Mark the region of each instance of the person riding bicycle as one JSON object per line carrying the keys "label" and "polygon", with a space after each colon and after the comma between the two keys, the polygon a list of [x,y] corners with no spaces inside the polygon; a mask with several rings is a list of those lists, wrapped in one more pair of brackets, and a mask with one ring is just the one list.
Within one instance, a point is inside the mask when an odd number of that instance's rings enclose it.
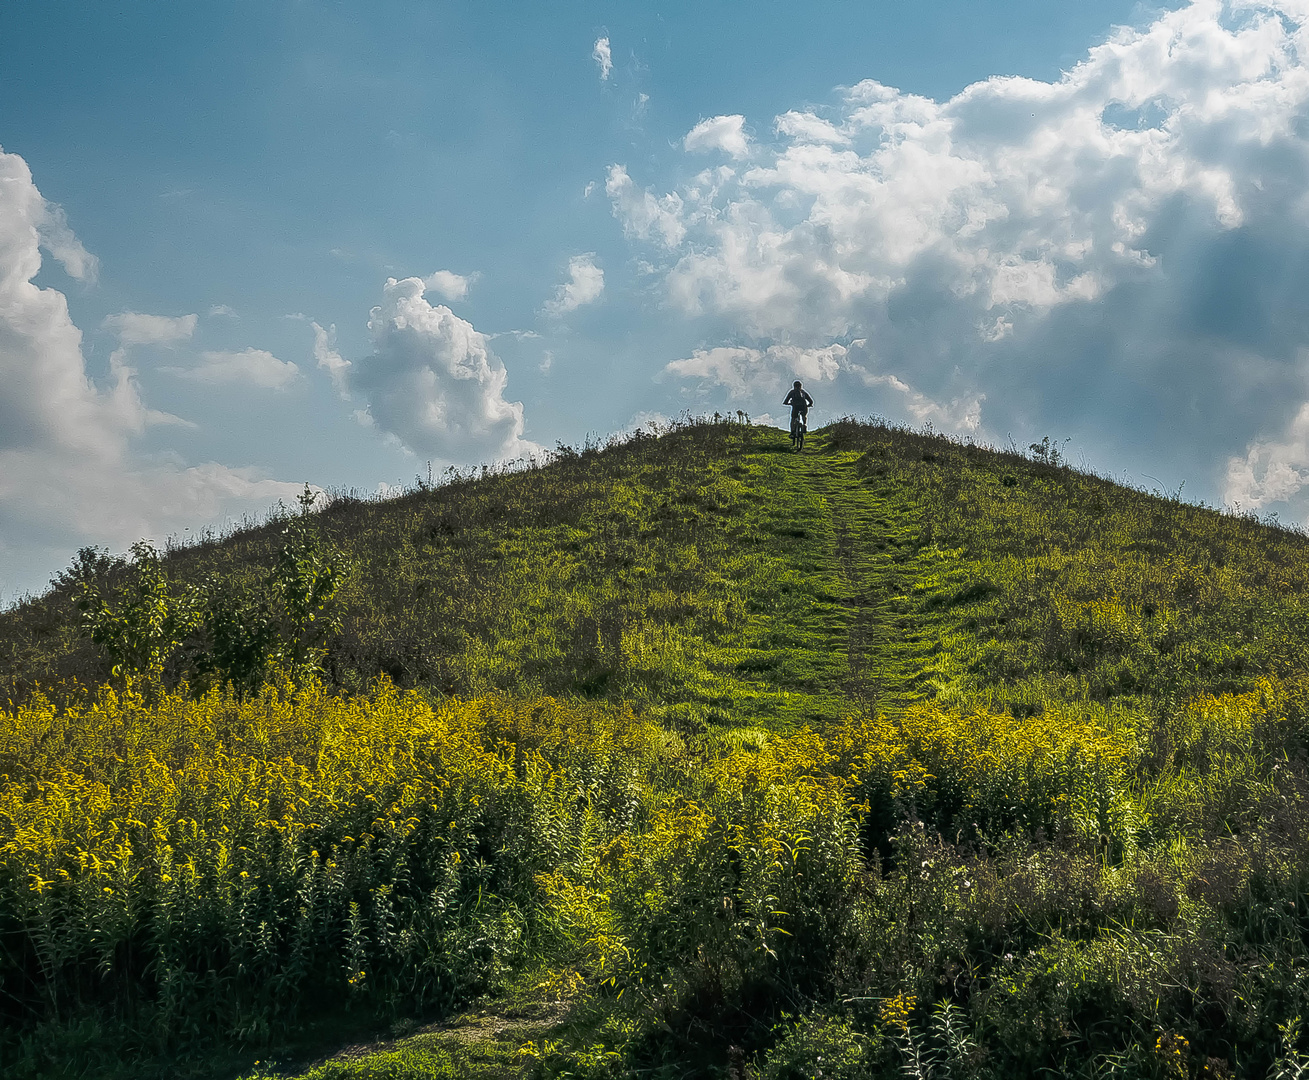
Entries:
{"label": "person riding bicycle", "polygon": [[793,387],[782,404],[791,406],[793,425],[796,418],[800,420],[802,427],[807,428],[807,410],[814,405],[812,397],[803,389],[800,380],[795,380]]}

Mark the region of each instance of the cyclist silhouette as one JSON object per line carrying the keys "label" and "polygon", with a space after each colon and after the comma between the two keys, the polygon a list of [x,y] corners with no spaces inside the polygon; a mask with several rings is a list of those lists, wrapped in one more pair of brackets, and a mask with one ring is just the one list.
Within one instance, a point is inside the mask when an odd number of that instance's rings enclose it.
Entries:
{"label": "cyclist silhouette", "polygon": [[807,427],[807,413],[809,408],[813,406],[813,399],[803,388],[800,381],[796,380],[793,387],[784,400],[783,404],[791,406],[791,421],[790,432],[793,445],[800,451],[803,447],[804,438]]}

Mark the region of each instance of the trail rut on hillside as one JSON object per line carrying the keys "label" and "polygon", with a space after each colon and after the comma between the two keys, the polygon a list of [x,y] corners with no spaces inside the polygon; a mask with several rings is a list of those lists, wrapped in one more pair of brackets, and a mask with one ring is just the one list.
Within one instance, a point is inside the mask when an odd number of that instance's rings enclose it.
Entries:
{"label": "trail rut on hillside", "polygon": [[918,611],[907,595],[923,569],[917,538],[920,532],[918,517],[906,499],[893,502],[856,474],[857,454],[812,454],[796,455],[789,464],[794,480],[820,497],[825,521],[817,524],[828,532],[831,554],[829,572],[834,579],[832,594],[840,599],[838,612],[833,613],[843,632],[846,666],[842,689],[852,706],[861,714],[895,710],[922,696],[923,668],[935,646],[933,622]]}

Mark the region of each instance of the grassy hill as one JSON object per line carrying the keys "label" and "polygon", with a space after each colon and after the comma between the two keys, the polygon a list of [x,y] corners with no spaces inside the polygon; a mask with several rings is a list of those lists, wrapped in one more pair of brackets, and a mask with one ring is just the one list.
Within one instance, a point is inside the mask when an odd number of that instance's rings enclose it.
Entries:
{"label": "grassy hill", "polygon": [[[0,687],[11,700],[0,733],[0,1051],[12,1076],[103,1073],[231,1075],[270,1050],[290,1061],[331,1028],[438,1021],[476,1002],[501,1025],[441,1028],[391,1048],[318,1066],[313,1076],[539,1075],[544,1076],[1270,1076],[1305,1068],[1298,1026],[1309,996],[1309,785],[1305,719],[1309,704],[1309,542],[1301,534],[1132,490],[1061,465],[1046,448],[1026,458],[878,425],[841,421],[818,433],[802,456],[776,430],[706,422],[604,448],[562,449],[545,468],[454,481],[381,503],[339,498],[313,524],[350,564],[322,687],[142,699],[101,690],[108,664],[79,633],[69,584],[0,616]],[[164,565],[178,585],[214,574],[252,582],[278,546],[277,523],[169,555]],[[131,569],[105,566],[107,586]]]}

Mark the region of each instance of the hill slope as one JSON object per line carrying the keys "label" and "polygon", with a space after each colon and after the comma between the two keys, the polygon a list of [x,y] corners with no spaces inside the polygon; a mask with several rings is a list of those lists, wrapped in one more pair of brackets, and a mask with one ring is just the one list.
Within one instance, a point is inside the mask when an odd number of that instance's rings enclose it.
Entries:
{"label": "hill slope", "polygon": [[[760,1069],[767,1075],[865,1075],[914,1068],[959,1074],[1265,1075],[1309,991],[1301,972],[1309,932],[1305,714],[1309,705],[1309,544],[1301,535],[1135,491],[1054,464],[875,425],[837,422],[795,456],[776,430],[703,423],[603,450],[562,451],[547,468],[452,483],[381,504],[339,499],[316,523],[354,566],[342,597],[344,630],[327,657],[328,680],[343,694],[364,694],[376,673],[430,695],[408,699],[383,687],[344,707],[325,697],[164,705],[152,712],[13,710],[0,755],[6,773],[0,925],[8,993],[48,1027],[57,990],[102,1011],[81,967],[118,963],[70,953],[56,963],[43,953],[32,920],[87,919],[75,899],[32,901],[30,881],[74,880],[76,821],[56,827],[32,809],[53,790],[95,780],[106,799],[99,823],[152,820],[128,794],[137,754],[190,785],[205,814],[151,795],[158,836],[196,819],[225,830],[231,790],[265,790],[261,765],[280,755],[303,776],[305,806],[330,788],[313,815],[288,803],[243,820],[251,875],[269,878],[263,964],[280,979],[295,950],[295,901],[320,871],[285,860],[313,848],[313,866],[360,865],[359,882],[306,924],[327,949],[357,950],[358,971],[296,968],[296,985],[374,1009],[450,1008],[533,964],[546,964],[574,995],[572,1026],[519,1061],[551,1075]],[[18,703],[35,683],[103,679],[99,658],[76,636],[68,594],[59,590],[0,617],[0,673]],[[169,557],[174,578],[253,575],[277,543],[272,526]],[[389,792],[450,792],[464,785],[439,827],[414,809],[404,842],[353,807]],[[201,981],[245,969],[189,928],[179,963]],[[278,1010],[237,994],[211,1032],[253,1038]],[[129,996],[167,1032],[156,969],[143,960]],[[425,902],[442,873],[461,917],[439,933]],[[160,896],[158,856],[141,856],[133,887]],[[191,859],[211,891],[227,880],[200,843]],[[123,932],[183,934],[169,909]],[[465,963],[474,929],[500,959]],[[488,819],[485,801],[536,809]],[[399,914],[376,914],[379,887]],[[218,781],[215,747],[233,763]]]}
{"label": "hill slope", "polygon": [[[1303,536],[1136,491],[1072,470],[898,430],[846,423],[832,426],[811,453],[794,457],[774,430],[707,424],[609,449],[561,454],[548,468],[459,482],[380,503],[341,497],[318,519],[322,531],[354,564],[343,599],[346,628],[327,659],[334,683],[356,688],[381,671],[401,686],[429,686],[464,696],[496,689],[605,697],[712,719],[832,717],[853,697],[889,707],[922,695],[982,695],[1004,703],[1024,693],[1090,698],[1247,689],[1257,675],[1302,672],[1309,645]],[[66,589],[0,615],[0,677],[12,696],[71,677],[90,684],[108,675],[92,646],[79,636]],[[271,560],[277,523],[172,555],[167,566],[182,581],[215,571],[239,578]]]}

